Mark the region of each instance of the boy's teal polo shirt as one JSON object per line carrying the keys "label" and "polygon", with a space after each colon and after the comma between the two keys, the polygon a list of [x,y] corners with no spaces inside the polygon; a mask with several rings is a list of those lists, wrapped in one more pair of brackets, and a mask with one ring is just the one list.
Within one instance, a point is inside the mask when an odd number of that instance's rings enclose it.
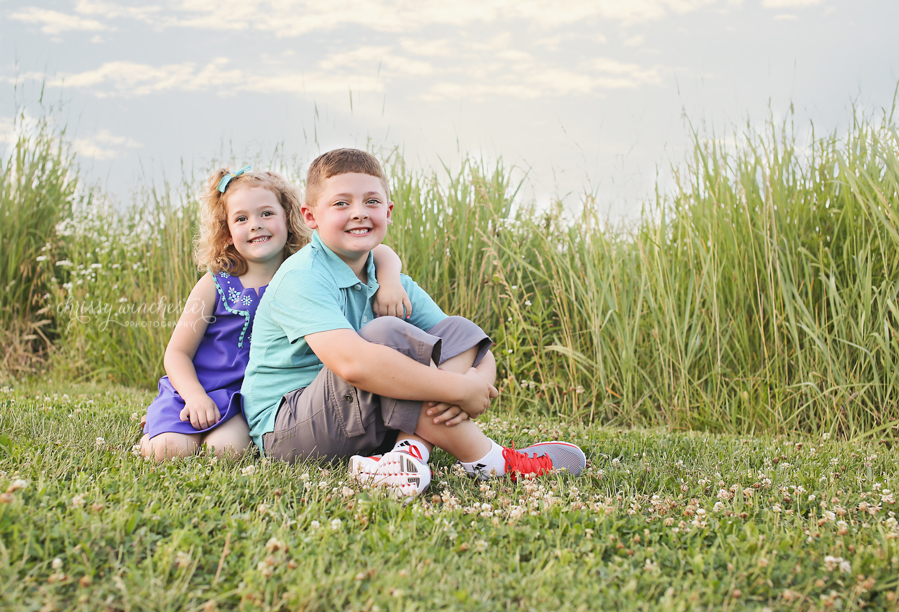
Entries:
{"label": "boy's teal polo shirt", "polygon": [[[323,367],[322,363],[309,347],[304,338],[308,334],[341,329],[357,330],[374,318],[370,301],[378,289],[373,255],[369,254],[367,265],[368,285],[363,284],[344,261],[321,241],[316,230],[309,244],[284,262],[269,284],[259,304],[253,325],[249,362],[242,387],[243,407],[254,443],[264,452],[262,436],[272,431],[282,396],[291,391],[308,386]],[[424,330],[428,330],[446,317],[430,296],[409,277],[402,275],[401,282],[412,304],[412,317],[406,321]]]}

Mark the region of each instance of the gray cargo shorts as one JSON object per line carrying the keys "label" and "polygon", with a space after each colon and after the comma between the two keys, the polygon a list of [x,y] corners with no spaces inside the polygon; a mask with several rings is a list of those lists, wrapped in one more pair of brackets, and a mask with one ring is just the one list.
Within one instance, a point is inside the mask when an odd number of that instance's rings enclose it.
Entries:
{"label": "gray cargo shorts", "polygon": [[[333,460],[359,454],[365,455],[391,450],[399,431],[414,434],[422,408],[422,400],[400,400],[383,397],[355,388],[324,367],[310,385],[284,395],[276,417],[273,431],[263,435],[264,452],[267,457],[292,462],[304,459],[320,459]],[[389,347],[425,365],[439,364],[476,346],[478,350],[474,365],[478,364],[493,343],[479,326],[462,317],[451,316],[425,331],[395,317],[379,317],[357,331],[367,341]]]}

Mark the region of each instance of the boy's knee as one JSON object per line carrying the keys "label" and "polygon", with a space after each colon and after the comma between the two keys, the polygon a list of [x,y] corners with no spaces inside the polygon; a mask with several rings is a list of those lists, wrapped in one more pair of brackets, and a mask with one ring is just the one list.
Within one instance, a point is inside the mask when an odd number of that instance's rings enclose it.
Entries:
{"label": "boy's knee", "polygon": [[384,316],[375,319],[365,325],[358,330],[359,335],[364,339],[369,342],[377,344],[388,344],[399,335],[407,333],[408,328],[418,329],[410,324],[403,321],[396,317]]}
{"label": "boy's knee", "polygon": [[[452,315],[446,317],[429,330],[429,333],[433,333],[434,330],[443,331],[443,334],[452,333],[458,334],[462,333],[474,335],[478,335],[484,333],[481,327],[467,318],[460,316]],[[441,334],[433,334],[436,335],[443,335]]]}

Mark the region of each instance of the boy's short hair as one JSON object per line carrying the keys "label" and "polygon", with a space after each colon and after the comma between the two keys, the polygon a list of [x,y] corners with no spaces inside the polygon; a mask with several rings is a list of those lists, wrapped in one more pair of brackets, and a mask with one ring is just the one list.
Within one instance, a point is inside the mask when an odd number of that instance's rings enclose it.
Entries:
{"label": "boy's short hair", "polygon": [[314,160],[310,166],[307,175],[305,197],[306,206],[311,208],[316,206],[324,181],[334,176],[351,173],[358,173],[370,175],[380,179],[388,200],[391,200],[387,178],[379,161],[371,154],[361,150],[349,148],[342,148],[330,151],[321,155]]}

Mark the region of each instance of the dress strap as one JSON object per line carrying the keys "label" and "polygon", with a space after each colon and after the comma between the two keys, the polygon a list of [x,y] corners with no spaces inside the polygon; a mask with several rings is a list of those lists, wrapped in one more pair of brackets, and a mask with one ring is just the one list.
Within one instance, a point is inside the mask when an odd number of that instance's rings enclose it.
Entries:
{"label": "dress strap", "polygon": [[230,313],[244,317],[245,321],[239,337],[238,347],[242,348],[243,341],[251,320],[251,315],[249,310],[244,311],[233,308],[229,305],[227,297],[219,281],[219,278],[230,278],[231,276],[226,272],[222,272],[220,276],[210,271],[217,289],[222,301],[224,308]]}

